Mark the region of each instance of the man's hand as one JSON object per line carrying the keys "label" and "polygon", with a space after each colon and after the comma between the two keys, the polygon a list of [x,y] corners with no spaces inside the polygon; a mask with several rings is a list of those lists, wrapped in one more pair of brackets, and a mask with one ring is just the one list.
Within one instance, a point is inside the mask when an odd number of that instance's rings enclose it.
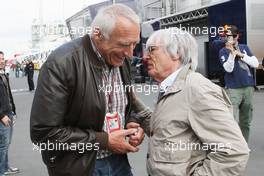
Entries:
{"label": "man's hand", "polygon": [[137,129],[137,132],[131,135],[130,135],[129,139],[129,143],[133,146],[135,147],[141,144],[144,139],[144,131],[140,126],[139,124],[134,122],[131,122],[129,123],[125,126],[129,129]]}
{"label": "man's hand", "polygon": [[121,130],[115,131],[109,134],[108,148],[115,153],[120,153],[122,154],[130,152],[137,152],[139,150],[138,148],[131,145],[125,140],[125,137],[134,134],[137,130],[135,129],[129,129],[125,130]]}
{"label": "man's hand", "polygon": [[235,49],[233,45],[227,42],[225,47],[230,50],[230,52],[235,56],[239,56],[237,57],[243,58],[244,56],[244,54],[240,52],[240,51]]}
{"label": "man's hand", "polygon": [[1,120],[1,122],[5,125],[3,126],[9,127],[11,122],[11,121],[7,115],[5,115]]}
{"label": "man's hand", "polygon": [[14,115],[13,118],[13,125],[15,125],[17,117],[17,115]]}
{"label": "man's hand", "polygon": [[234,51],[234,47],[232,43],[231,45],[229,42],[227,42],[225,47],[228,49],[232,52]]}
{"label": "man's hand", "polygon": [[239,57],[242,58],[244,57],[244,54],[237,50],[234,50],[234,54]]}

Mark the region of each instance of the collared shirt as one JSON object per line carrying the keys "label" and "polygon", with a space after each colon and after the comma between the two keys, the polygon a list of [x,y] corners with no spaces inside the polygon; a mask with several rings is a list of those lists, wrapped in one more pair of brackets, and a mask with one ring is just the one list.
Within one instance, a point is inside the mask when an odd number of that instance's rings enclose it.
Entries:
{"label": "collared shirt", "polygon": [[106,64],[104,59],[97,49],[93,41],[92,40],[91,36],[90,35],[90,39],[93,50],[96,54],[98,59],[104,63]]}
{"label": "collared shirt", "polygon": [[181,66],[180,68],[175,71],[171,74],[165,79],[160,83],[160,92],[166,92],[169,87],[172,86],[172,85],[177,77],[178,74],[182,68]]}
{"label": "collared shirt", "polygon": [[[119,114],[120,118],[120,123],[121,129],[124,129],[125,125],[125,110],[128,103],[127,97],[125,92],[123,88],[123,83],[119,67],[115,67],[109,68],[101,54],[99,53],[91,38],[91,43],[94,50],[98,58],[98,59],[104,63],[103,70],[103,74],[102,81],[104,89],[106,106],[106,112],[116,112]],[[97,154],[97,159],[102,159],[107,157],[111,155],[112,153],[111,151],[107,150],[99,150]],[[108,131],[107,126],[107,122],[105,118],[103,127],[103,131],[107,132]],[[111,99],[111,106],[109,106],[109,95],[112,94]]]}

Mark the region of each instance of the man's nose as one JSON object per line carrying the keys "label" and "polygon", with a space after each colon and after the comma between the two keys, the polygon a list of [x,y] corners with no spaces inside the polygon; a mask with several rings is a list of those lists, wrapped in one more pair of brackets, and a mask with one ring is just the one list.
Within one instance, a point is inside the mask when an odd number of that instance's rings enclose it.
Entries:
{"label": "man's nose", "polygon": [[150,59],[150,57],[149,53],[144,53],[143,58],[144,61],[146,61]]}

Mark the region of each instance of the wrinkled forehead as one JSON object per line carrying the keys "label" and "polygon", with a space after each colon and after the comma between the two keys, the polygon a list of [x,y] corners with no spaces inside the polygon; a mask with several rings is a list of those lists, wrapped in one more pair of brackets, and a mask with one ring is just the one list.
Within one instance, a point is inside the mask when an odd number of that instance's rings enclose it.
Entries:
{"label": "wrinkled forehead", "polygon": [[116,20],[115,26],[114,27],[110,34],[110,38],[118,38],[131,39],[135,40],[136,37],[136,40],[139,39],[140,35],[140,28],[139,24],[136,23],[126,18],[122,17],[118,17]]}

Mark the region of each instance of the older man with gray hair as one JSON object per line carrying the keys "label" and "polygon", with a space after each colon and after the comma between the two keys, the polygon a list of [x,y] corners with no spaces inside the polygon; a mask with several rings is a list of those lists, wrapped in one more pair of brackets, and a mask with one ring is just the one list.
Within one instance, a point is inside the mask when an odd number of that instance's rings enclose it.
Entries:
{"label": "older man with gray hair", "polygon": [[224,90],[207,79],[200,74],[195,72],[197,65],[198,50],[196,40],[189,33],[176,28],[170,28],[157,31],[152,34],[147,42],[147,52],[144,57],[148,64],[148,73],[161,84],[161,92],[151,118],[146,119],[142,125],[150,138],[147,159],[147,167],[149,175],[154,176],[173,176],[187,176],[191,175],[196,176],[200,175],[215,176],[228,176],[241,175],[245,168],[249,155],[249,150],[240,130],[232,115],[232,108],[231,103]]}
{"label": "older man with gray hair", "polygon": [[[136,44],[139,40],[140,29],[138,17],[134,11],[125,5],[115,4],[104,8],[98,12],[92,23],[93,33],[80,38],[63,45],[51,53],[47,60],[41,69],[32,107],[30,124],[31,130],[31,138],[35,145],[40,147],[44,163],[47,165],[49,175],[54,176],[131,176],[132,174],[126,153],[138,151],[137,145],[139,145],[144,136],[143,129],[139,127],[139,120],[130,116],[132,111],[142,117],[146,116],[150,113],[146,107],[136,98],[132,91],[123,88],[131,86],[130,63],[129,58],[131,58]],[[134,125],[132,129],[125,130],[125,125],[132,121]],[[132,139],[128,142],[124,139],[128,136]]]}

